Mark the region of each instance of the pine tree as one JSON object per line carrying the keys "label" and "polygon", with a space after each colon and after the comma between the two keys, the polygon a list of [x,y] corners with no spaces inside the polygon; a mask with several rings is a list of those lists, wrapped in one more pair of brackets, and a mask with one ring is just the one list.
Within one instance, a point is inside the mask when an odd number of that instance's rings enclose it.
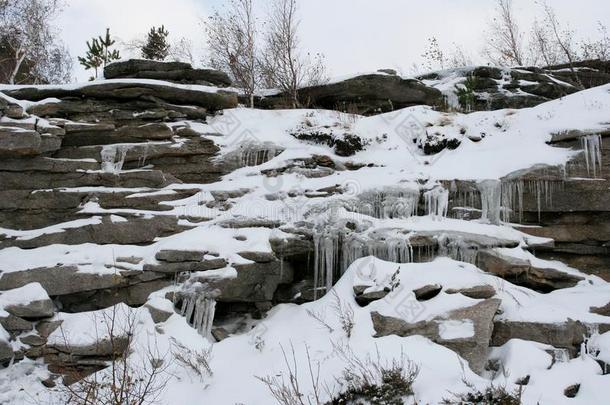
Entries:
{"label": "pine tree", "polygon": [[142,56],[146,59],[162,61],[166,59],[169,53],[170,46],[167,41],[169,33],[162,24],[162,26],[158,28],[152,27],[148,35],[146,43],[141,48]]}
{"label": "pine tree", "polygon": [[115,41],[111,39],[109,28],[107,28],[105,37],[100,36],[97,38],[92,38],[92,40],[87,42],[88,51],[84,57],[79,57],[78,59],[80,64],[84,66],[87,70],[94,69],[95,75],[90,78],[91,81],[99,77],[99,68],[102,68],[112,61],[120,59],[119,51],[115,49],[113,50],[109,49],[115,44]]}

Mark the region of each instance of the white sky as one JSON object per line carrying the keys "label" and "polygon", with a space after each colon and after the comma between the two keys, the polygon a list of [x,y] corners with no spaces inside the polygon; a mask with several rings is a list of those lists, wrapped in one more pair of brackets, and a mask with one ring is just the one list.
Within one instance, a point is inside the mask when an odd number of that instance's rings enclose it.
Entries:
{"label": "white sky", "polygon": [[[443,48],[450,50],[453,42],[463,46],[476,61],[484,40],[483,32],[493,13],[494,0],[300,0],[301,30],[301,41],[304,49],[325,54],[330,73],[334,76],[391,67],[408,74],[414,62],[420,61],[429,37],[435,36]],[[199,21],[221,4],[223,0],[67,0],[67,6],[58,22],[64,41],[75,58],[85,53],[87,39],[102,34],[108,26],[112,33],[125,41],[145,33],[153,26],[164,24],[173,38],[189,37],[196,46],[199,56],[205,55],[205,40]],[[550,0],[561,20],[567,22],[583,36],[595,35],[597,20],[610,26],[610,0]],[[517,13],[526,25],[540,9],[533,0],[514,0]],[[261,15],[267,8],[269,0],[253,0]],[[75,61],[76,79],[86,80],[87,75]]]}

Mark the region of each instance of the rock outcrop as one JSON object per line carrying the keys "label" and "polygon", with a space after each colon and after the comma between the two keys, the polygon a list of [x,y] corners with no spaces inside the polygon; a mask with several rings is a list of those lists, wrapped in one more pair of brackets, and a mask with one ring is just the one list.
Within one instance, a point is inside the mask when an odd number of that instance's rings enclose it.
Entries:
{"label": "rock outcrop", "polygon": [[116,62],[107,65],[104,69],[104,77],[107,79],[125,79],[127,78],[159,80],[185,84],[194,84],[218,86],[222,87],[231,85],[231,81],[227,74],[223,72],[211,69],[194,69],[190,64],[182,62],[162,62],[150,60],[145,60],[132,59],[124,61]]}

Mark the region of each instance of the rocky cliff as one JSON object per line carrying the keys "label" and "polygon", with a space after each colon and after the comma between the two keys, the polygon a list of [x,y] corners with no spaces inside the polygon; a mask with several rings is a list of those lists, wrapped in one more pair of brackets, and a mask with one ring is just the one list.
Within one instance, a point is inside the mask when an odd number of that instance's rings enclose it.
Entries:
{"label": "rocky cliff", "polygon": [[[194,69],[182,64],[129,61],[107,66],[106,79],[81,85],[0,87],[0,305],[0,359],[5,363],[36,361],[46,385],[55,385],[57,377],[79,379],[104,368],[117,352],[100,337],[71,342],[67,332],[99,327],[90,317],[116,307],[145,313],[148,331],[162,340],[177,337],[188,323],[197,339],[223,340],[218,362],[228,362],[231,345],[265,327],[288,339],[320,328],[322,307],[352,305],[364,341],[390,348],[389,337],[420,335],[459,354],[471,371],[492,379],[499,353],[520,338],[553,355],[553,362],[577,356],[590,336],[610,330],[610,185],[610,146],[603,140],[610,135],[610,87],[606,85],[579,92],[560,67],[544,70],[474,68],[407,79],[383,72],[305,89],[302,94],[318,109],[272,110],[238,108],[238,96],[222,72]],[[446,100],[469,90],[471,108],[496,110],[467,114],[453,112]],[[591,85],[606,83],[608,72],[587,70]],[[329,319],[323,340],[338,338],[341,328]],[[257,100],[265,108],[281,107],[281,94]],[[275,307],[271,319],[257,324],[274,306],[283,303],[310,305]],[[238,394],[216,397],[212,388],[203,396],[239,401]],[[243,373],[255,373],[255,366],[245,360]],[[512,375],[511,385],[534,372]],[[36,395],[47,395],[41,385]]]}

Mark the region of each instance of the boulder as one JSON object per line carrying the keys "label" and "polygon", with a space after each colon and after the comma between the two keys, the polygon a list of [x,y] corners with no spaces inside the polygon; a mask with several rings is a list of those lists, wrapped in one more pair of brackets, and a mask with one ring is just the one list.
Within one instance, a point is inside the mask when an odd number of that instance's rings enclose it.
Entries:
{"label": "boulder", "polygon": [[50,296],[65,295],[85,291],[117,287],[126,284],[126,279],[119,275],[111,273],[98,274],[94,273],[79,272],[77,266],[59,266],[55,267],[46,267],[2,273],[0,277],[0,291],[8,290],[18,288],[30,283],[39,282]]}
{"label": "boulder", "polygon": [[106,79],[127,78],[132,78],[162,80],[176,83],[195,84],[213,85],[223,87],[231,85],[231,81],[227,74],[218,70],[208,69],[193,69],[190,64],[182,62],[165,62],[149,60],[135,59],[130,60],[115,62],[108,65],[104,68],[104,76]]}
{"label": "boulder", "polygon": [[226,267],[227,263],[224,258],[210,258],[197,262],[193,261],[179,262],[169,262],[158,264],[144,264],[144,270],[147,271],[168,274],[173,274],[185,272],[195,272],[219,269]]}
{"label": "boulder", "polygon": [[500,299],[488,299],[469,307],[453,310],[445,316],[413,323],[398,318],[385,316],[375,312],[371,313],[373,324],[377,337],[392,335],[404,336],[421,335],[456,352],[469,362],[470,368],[477,373],[482,373],[487,357],[487,353],[494,328],[493,319],[501,303]]}
{"label": "boulder", "polygon": [[1,293],[0,300],[4,305],[4,309],[11,315],[22,318],[45,318],[54,316],[55,308],[53,301],[48,297],[47,293],[39,283],[31,283],[19,288]]}
{"label": "boulder", "polygon": [[573,287],[584,278],[550,268],[539,268],[531,265],[528,260],[507,256],[493,250],[485,250],[478,253],[477,260],[477,266],[487,272],[491,273],[515,284],[527,287],[542,292],[549,292],[558,289]]}
{"label": "boulder", "polygon": [[[399,76],[384,74],[370,74],[359,76],[338,82],[303,88],[299,92],[300,98],[304,104],[313,108],[322,108],[336,110],[347,111],[358,114],[369,115],[381,113],[416,105],[442,105],[443,97],[441,92],[425,85],[418,80],[410,79],[404,79]],[[260,101],[262,107],[286,107],[283,95],[265,98]]]}
{"label": "boulder", "polygon": [[197,251],[175,250],[161,250],[155,254],[155,259],[159,261],[174,263],[187,262],[201,262],[207,252],[203,251]]}
{"label": "boulder", "polygon": [[41,153],[41,145],[42,143],[40,134],[33,130],[11,127],[0,127],[0,156],[18,156],[33,156]]}
{"label": "boulder", "polygon": [[167,299],[163,298],[154,298],[148,301],[147,301],[144,307],[147,308],[152,318],[155,323],[161,323],[167,321],[175,312],[173,303]]}
{"label": "boulder", "polygon": [[578,321],[568,319],[564,322],[551,323],[537,322],[527,322],[504,320],[499,320],[494,322],[492,341],[492,346],[501,346],[512,339],[519,339],[538,342],[548,344],[557,348],[561,348],[569,350],[572,355],[576,355],[581,349],[581,345],[586,337],[591,335],[591,331],[597,329],[602,334],[610,330],[610,323],[594,324],[588,324]]}
{"label": "boulder", "polygon": [[443,287],[440,285],[435,284],[433,285],[426,285],[420,288],[413,290],[413,292],[417,301],[426,301],[431,299],[437,296],[441,291]]}
{"label": "boulder", "polygon": [[176,85],[160,82],[156,83],[144,81],[139,83],[132,80],[121,81],[120,79],[108,82],[101,81],[91,84],[87,84],[80,87],[59,87],[53,86],[21,87],[3,92],[14,98],[32,101],[39,101],[49,98],[88,98],[102,100],[137,101],[147,101],[159,99],[165,102],[184,106],[189,105],[203,107],[210,111],[214,111],[236,107],[238,103],[235,93],[211,91],[205,88],[195,89],[188,86]]}
{"label": "boulder", "polygon": [[467,288],[453,289],[447,289],[445,292],[448,294],[454,294],[459,293],[467,297],[474,299],[489,299],[496,295],[496,291],[494,287],[489,285],[481,285]]}
{"label": "boulder", "polygon": [[2,340],[0,340],[0,364],[5,364],[9,362],[13,359],[14,355],[12,348],[12,347],[9,342]]}
{"label": "boulder", "polygon": [[49,233],[27,239],[6,239],[0,242],[0,248],[15,246],[28,249],[55,244],[76,245],[85,243],[108,244],[123,244],[128,245],[149,244],[154,242],[156,238],[170,235],[180,232],[183,228],[177,224],[177,218],[172,216],[156,216],[149,218],[129,218],[119,222],[114,222],[110,216],[104,216],[100,223],[89,224],[75,228],[66,228],[61,232]]}

